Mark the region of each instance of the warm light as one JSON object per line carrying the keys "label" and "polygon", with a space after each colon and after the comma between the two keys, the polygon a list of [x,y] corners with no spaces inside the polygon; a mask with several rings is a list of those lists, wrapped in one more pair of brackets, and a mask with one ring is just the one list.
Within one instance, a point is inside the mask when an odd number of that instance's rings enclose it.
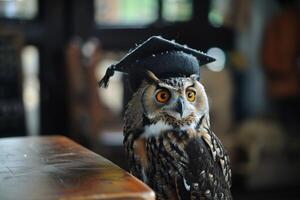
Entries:
{"label": "warm light", "polygon": [[207,51],[207,53],[208,55],[216,59],[217,60],[211,63],[207,64],[207,67],[212,71],[218,72],[223,70],[225,66],[226,61],[226,57],[224,51],[222,49],[215,47],[211,48]]}

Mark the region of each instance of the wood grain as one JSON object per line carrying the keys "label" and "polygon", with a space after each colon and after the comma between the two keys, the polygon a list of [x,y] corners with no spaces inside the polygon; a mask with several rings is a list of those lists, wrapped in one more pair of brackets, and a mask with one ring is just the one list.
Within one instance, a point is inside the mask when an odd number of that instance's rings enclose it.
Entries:
{"label": "wood grain", "polygon": [[50,137],[37,137],[15,138],[0,139],[0,200],[13,199],[67,199],[71,200],[76,199],[151,199],[155,199],[154,192],[148,187],[137,179],[108,160],[90,151],[70,140],[64,137],[58,136]]}

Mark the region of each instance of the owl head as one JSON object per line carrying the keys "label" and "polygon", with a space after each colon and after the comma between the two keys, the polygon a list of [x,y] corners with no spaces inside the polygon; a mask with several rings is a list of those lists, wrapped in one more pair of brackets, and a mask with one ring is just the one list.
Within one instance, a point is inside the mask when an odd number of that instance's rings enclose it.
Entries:
{"label": "owl head", "polygon": [[193,117],[200,117],[207,113],[209,109],[208,101],[203,85],[199,81],[199,75],[192,75],[188,77],[175,77],[164,79],[158,79],[152,72],[148,71],[148,76],[147,81],[142,84],[141,89],[141,100],[144,112],[149,119],[162,118],[172,118],[178,120],[184,120]]}
{"label": "owl head", "polygon": [[215,59],[209,56],[204,53],[158,36],[153,36],[148,39],[128,52],[119,62],[108,67],[104,76],[99,82],[99,87],[107,87],[110,79],[116,71],[122,72],[128,74],[129,83],[130,87],[135,94],[129,103],[125,115],[125,119],[135,119],[138,124],[143,124],[143,115],[151,120],[159,120],[163,119],[167,122],[171,121],[177,124],[183,125],[182,121],[198,121],[203,115],[208,113],[208,101],[203,87],[199,81],[200,66],[214,61]]}

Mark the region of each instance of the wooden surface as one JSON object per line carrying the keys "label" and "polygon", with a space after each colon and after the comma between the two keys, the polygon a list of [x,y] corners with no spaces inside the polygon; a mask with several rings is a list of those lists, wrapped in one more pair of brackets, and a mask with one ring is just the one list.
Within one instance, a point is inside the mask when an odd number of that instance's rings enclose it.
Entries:
{"label": "wooden surface", "polygon": [[37,137],[15,138],[0,139],[0,199],[3,200],[9,199],[13,200],[20,199],[94,199],[155,199],[153,191],[144,184],[106,159],[92,152],[64,137],[56,136],[52,137]]}

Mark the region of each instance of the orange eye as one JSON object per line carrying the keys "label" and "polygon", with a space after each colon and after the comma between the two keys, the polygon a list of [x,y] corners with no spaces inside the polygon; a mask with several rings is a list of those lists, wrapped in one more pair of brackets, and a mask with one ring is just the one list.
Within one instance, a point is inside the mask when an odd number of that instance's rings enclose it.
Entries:
{"label": "orange eye", "polygon": [[188,90],[186,93],[187,99],[188,101],[193,102],[195,101],[196,93],[196,92],[192,90]]}
{"label": "orange eye", "polygon": [[155,96],[157,101],[160,103],[166,103],[170,98],[170,94],[168,90],[164,89],[160,89],[156,94],[156,96]]}

